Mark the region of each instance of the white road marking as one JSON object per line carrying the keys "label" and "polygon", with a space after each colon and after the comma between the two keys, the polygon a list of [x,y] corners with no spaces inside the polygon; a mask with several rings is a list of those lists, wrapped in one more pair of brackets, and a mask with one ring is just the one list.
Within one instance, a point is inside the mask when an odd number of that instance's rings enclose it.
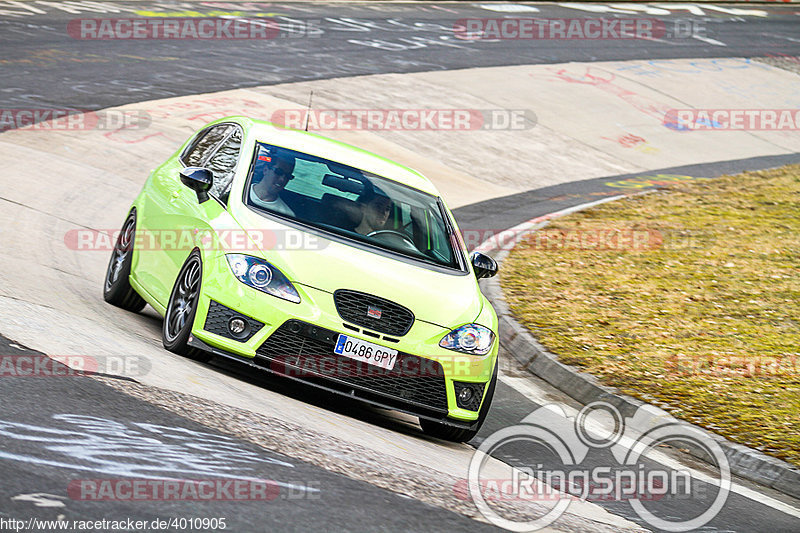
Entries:
{"label": "white road marking", "polygon": [[542,405],[552,402],[542,390],[525,377],[513,377],[500,375],[499,380],[522,394],[527,398],[535,403]]}
{"label": "white road marking", "polygon": [[654,42],[659,42],[661,43],[675,46],[677,43],[653,37],[650,37],[642,35],[638,37],[643,40],[646,40]]}
{"label": "white road marking", "polygon": [[702,36],[695,33],[695,34],[692,35],[692,38],[717,46],[727,46],[726,44],[720,41],[707,37]]}
{"label": "white road marking", "polygon": [[561,7],[597,13],[615,13],[634,14],[635,10],[625,9],[620,9],[604,5],[572,3],[569,2],[565,3],[558,3],[557,5]]}
{"label": "white road marking", "polygon": [[490,11],[508,13],[539,12],[540,10],[535,7],[526,5],[510,4],[475,4],[475,6]]}
{"label": "white road marking", "polygon": [[745,9],[730,7],[726,7],[708,4],[702,7],[707,10],[711,10],[733,15],[767,17],[769,12],[763,10],[751,9]]}
{"label": "white road marking", "polygon": [[21,494],[11,498],[12,501],[25,501],[33,503],[37,507],[65,507],[65,504],[59,500],[60,496],[44,493],[34,493],[30,494]]}
{"label": "white road marking", "polygon": [[644,4],[624,4],[612,3],[614,4],[609,4],[611,8],[624,11],[628,10],[635,11],[640,11],[650,15],[669,15],[671,14],[669,10]]}
{"label": "white road marking", "polygon": [[[177,476],[196,475],[215,479],[235,477],[242,480],[264,481],[250,475],[256,465],[266,464],[294,468],[293,464],[252,451],[239,445],[233,437],[156,424],[133,422],[124,423],[102,418],[73,414],[57,414],[51,416],[57,423],[52,426],[39,426],[0,419],[0,438],[34,443],[23,453],[13,453],[0,448],[0,458],[27,463],[103,474],[150,479],[173,479]],[[317,488],[272,480],[277,486],[309,492],[320,492]],[[67,429],[56,427],[66,425]]]}
{"label": "white road marking", "polygon": [[597,13],[616,13],[633,14],[637,12],[642,12],[653,15],[667,15],[677,11],[687,11],[691,14],[698,16],[706,15],[705,9],[732,15],[747,16],[768,17],[768,12],[763,10],[726,7],[705,4],[701,6],[696,4],[628,4],[614,3],[606,5],[598,4],[586,4],[567,2],[556,4],[561,7]]}
{"label": "white road marking", "polygon": [[800,43],[800,39],[779,35],[767,35],[765,36],[776,38],[787,40],[792,42],[796,42]]}

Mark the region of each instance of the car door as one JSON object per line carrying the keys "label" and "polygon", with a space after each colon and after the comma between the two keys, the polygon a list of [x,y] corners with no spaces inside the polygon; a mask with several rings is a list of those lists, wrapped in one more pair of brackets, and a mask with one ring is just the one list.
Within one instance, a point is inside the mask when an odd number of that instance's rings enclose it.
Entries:
{"label": "car door", "polygon": [[[169,160],[155,171],[150,181],[143,227],[146,231],[153,249],[140,253],[136,268],[138,280],[159,303],[166,306],[177,273],[188,255],[196,245],[198,237],[211,228],[209,221],[225,213],[225,204],[220,198],[226,183],[229,188],[240,150],[242,131],[238,125],[227,123],[213,126],[200,132],[183,153]],[[180,170],[189,166],[207,166],[214,174],[214,183],[210,192],[212,198],[200,204],[195,193],[180,181]]]}

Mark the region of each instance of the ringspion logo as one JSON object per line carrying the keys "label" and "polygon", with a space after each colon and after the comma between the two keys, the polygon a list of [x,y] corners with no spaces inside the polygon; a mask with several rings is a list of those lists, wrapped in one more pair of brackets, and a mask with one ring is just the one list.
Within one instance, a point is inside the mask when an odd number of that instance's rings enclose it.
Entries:
{"label": "ringspion logo", "polygon": [[[567,415],[568,407],[557,403],[543,405],[524,418],[519,424],[501,429],[488,436],[474,453],[468,469],[468,480],[457,483],[454,489],[457,497],[471,498],[482,515],[494,525],[513,531],[534,531],[548,526],[560,517],[575,499],[624,502],[643,520],[657,529],[678,532],[700,529],[717,515],[727,500],[731,487],[730,467],[727,458],[717,442],[695,427],[673,422],[665,422],[648,406],[641,407],[631,416],[625,417],[610,403],[599,401],[587,405],[574,416]],[[709,483],[713,490],[699,489],[691,470],[665,467],[648,456],[661,446],[670,444],[701,449],[716,465],[718,472]],[[538,463],[514,468],[506,480],[481,474],[490,456],[509,446],[518,454],[519,446],[535,446]],[[504,516],[503,508],[495,503],[504,500],[513,501],[546,502],[541,516],[522,520]],[[701,503],[701,511],[690,519],[680,520],[669,514],[669,509],[651,504],[665,499],[682,500],[690,498]]]}

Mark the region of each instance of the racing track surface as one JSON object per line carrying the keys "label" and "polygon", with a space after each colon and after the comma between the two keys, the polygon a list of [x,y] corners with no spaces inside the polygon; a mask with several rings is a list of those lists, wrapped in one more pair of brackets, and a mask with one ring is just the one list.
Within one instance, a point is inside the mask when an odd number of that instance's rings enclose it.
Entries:
{"label": "racing track surface", "polygon": [[[796,7],[729,5],[721,8],[657,9],[639,12],[641,16],[666,21],[665,31],[679,35],[693,32],[685,28],[702,28],[697,38],[665,38],[660,41],[569,40],[505,41],[496,42],[468,41],[455,38],[453,28],[458,19],[504,16],[502,11],[492,11],[467,3],[403,5],[386,2],[354,4],[273,3],[235,9],[216,8],[213,2],[138,2],[105,2],[114,9],[87,9],[61,2],[62,8],[28,2],[29,9],[0,3],[0,46],[5,81],[0,100],[0,108],[65,107],[94,110],[133,102],[244,87],[367,74],[419,72],[493,66],[642,59],[745,57],[795,55],[797,48]],[[81,18],[125,18],[155,12],[187,16],[193,13],[237,13],[245,17],[269,16],[281,23],[282,36],[266,41],[215,41],[210,48],[206,42],[78,40],[65,35],[68,21]],[[538,4],[540,12],[520,12],[520,16],[563,18],[608,16],[636,17],[637,12],[608,8],[591,11],[565,8],[555,4]],[[739,14],[769,11],[768,17]]]}
{"label": "racing track surface", "polygon": [[[268,508],[269,520],[295,530],[359,530],[368,522],[370,531],[489,531],[493,529],[461,515],[324,469],[223,434],[152,405],[120,393],[92,379],[77,375],[60,379],[33,377],[3,381],[4,406],[0,429],[3,440],[0,459],[4,460],[0,490],[0,517],[67,521],[129,520],[151,522],[157,520],[169,521],[182,518],[225,519],[225,531],[254,531],[257,520]],[[110,502],[92,499],[102,492],[99,485],[82,493],[75,485],[85,479],[153,479],[234,480],[252,488],[253,501],[147,502]],[[21,357],[37,355],[0,338],[2,353]],[[41,522],[30,530],[56,530],[56,526]],[[233,497],[235,489],[222,490],[221,494]],[[174,522],[168,530],[180,530],[180,522]],[[25,398],[37,398],[35,408]],[[67,368],[56,364],[66,374]]]}
{"label": "racing track surface", "polygon": [[[680,18],[707,22],[707,38],[728,45],[722,46],[694,38],[668,43],[627,43],[539,42],[534,48],[519,42],[465,43],[444,39],[455,18],[492,15],[480,7],[427,4],[412,11],[410,6],[385,5],[376,7],[290,4],[275,6],[276,18],[318,21],[325,34],[315,38],[287,37],[268,43],[216,43],[212,50],[198,43],[146,42],[85,42],[68,39],[62,30],[67,21],[86,13],[71,13],[45,6],[33,7],[46,12],[23,15],[0,12],[0,37],[4,78],[0,108],[37,107],[95,109],[164,97],[301,80],[391,72],[416,72],[481,66],[611,60],[798,54],[797,25],[791,7],[771,8],[769,17],[742,17],[728,13],[680,14]],[[172,363],[191,369],[199,384],[196,390],[234,388],[275,412],[300,410],[301,416],[330,419],[333,432],[359,443],[388,439],[407,448],[407,456],[424,462],[424,455],[446,461],[447,454],[460,458],[468,456],[468,447],[437,443],[421,437],[409,420],[334,400],[256,377],[246,377],[237,368],[208,368],[181,361]],[[465,519],[457,515],[395,495],[307,465],[302,472],[281,479],[323,481],[325,490],[321,500],[282,501],[270,509],[270,520],[291,525],[288,513],[301,511],[310,528],[322,501],[329,524],[357,530],[362,517],[386,516],[386,523],[371,523],[369,528],[429,529],[431,522],[458,529]],[[16,398],[19,407],[6,412],[6,423],[40,425],[69,405],[70,412],[131,423],[139,421],[197,429],[191,422],[143,403],[133,402],[105,387],[81,384],[79,396],[70,386],[46,386],[26,380],[1,381],[3,399]],[[575,182],[464,206],[455,212],[462,226],[505,228],[542,213],[596,198],[591,194],[612,192],[604,183],[633,176],[622,176],[589,182]],[[717,530],[797,530],[798,518],[738,495],[710,526]],[[38,492],[60,493],[70,476],[54,467],[19,468],[16,462],[4,461],[4,476],[3,497]],[[126,320],[144,343],[158,347],[158,322],[150,312],[137,319],[109,310],[99,301],[86,307],[97,324],[109,323],[110,332],[119,329],[118,320]],[[492,416],[496,423],[483,433],[515,422],[538,406],[534,400],[501,382]],[[355,490],[373,492],[386,506],[355,516],[332,510],[338,503],[344,507]],[[796,155],[734,162],[726,171],[775,165],[797,160]],[[703,176],[716,175],[721,167],[713,166],[660,170],[656,172]],[[246,504],[235,513],[243,525],[263,519],[256,505]],[[164,509],[155,504],[142,515],[163,515],[168,512],[212,516],[208,510]],[[14,502],[10,515],[20,516],[34,509],[51,517],[53,510],[34,508],[28,499]],[[547,16],[575,17],[577,11],[552,5],[540,7]],[[3,274],[5,298],[12,297],[16,278],[7,272]],[[257,472],[264,477],[286,476],[283,470],[272,468]],[[425,515],[421,522],[391,522],[409,515]],[[87,195],[88,215],[103,208]],[[146,3],[121,3],[117,8],[147,9]],[[526,464],[536,461],[520,456],[501,459]],[[612,506],[612,512],[637,520],[630,512]],[[71,221],[72,213],[58,213],[54,206],[50,214]],[[67,501],[69,511],[81,513],[87,510]],[[136,508],[120,510],[120,516],[135,516]],[[692,513],[691,501],[677,512]],[[547,391],[548,398],[563,400],[555,391]],[[97,292],[84,295],[85,300],[98,300]],[[38,398],[35,409],[25,398]],[[71,346],[81,344],[79,331]],[[99,398],[87,405],[84,396]],[[306,505],[307,513],[292,505]],[[48,231],[61,231],[58,223]],[[45,248],[36,257],[47,257]],[[319,422],[308,422],[319,430]]]}

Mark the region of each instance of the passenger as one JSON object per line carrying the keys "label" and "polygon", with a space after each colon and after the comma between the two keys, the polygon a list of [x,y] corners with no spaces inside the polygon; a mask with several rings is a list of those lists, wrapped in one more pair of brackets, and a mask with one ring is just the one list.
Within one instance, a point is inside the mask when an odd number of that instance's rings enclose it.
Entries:
{"label": "passenger", "polygon": [[289,180],[294,179],[293,172],[295,165],[295,157],[288,155],[276,155],[265,166],[261,180],[251,185],[250,192],[250,199],[254,205],[292,217],[296,215],[280,196]]}
{"label": "passenger", "polygon": [[392,203],[391,199],[387,197],[383,191],[370,189],[361,194],[357,201],[362,214],[360,223],[356,226],[355,231],[360,234],[367,235],[375,231],[383,229],[391,211]]}

